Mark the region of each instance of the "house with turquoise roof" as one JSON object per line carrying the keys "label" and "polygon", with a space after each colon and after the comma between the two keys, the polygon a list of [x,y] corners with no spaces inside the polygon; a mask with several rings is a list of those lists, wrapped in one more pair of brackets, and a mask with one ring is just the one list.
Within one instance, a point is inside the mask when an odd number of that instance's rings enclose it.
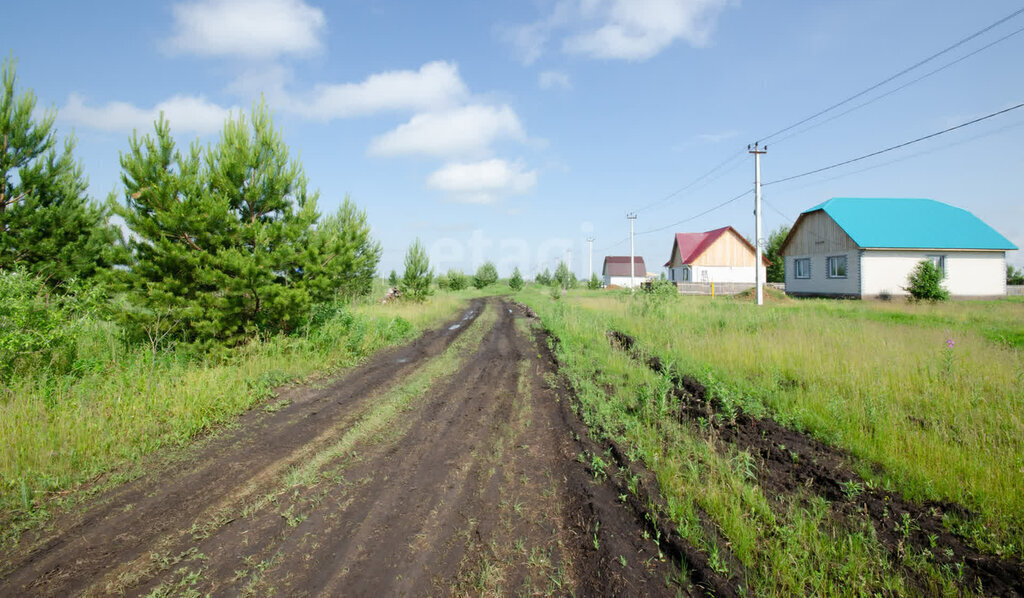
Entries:
{"label": "house with turquoise roof", "polygon": [[785,261],[786,294],[797,296],[821,296],[859,298],[883,298],[907,295],[908,276],[921,260],[932,260],[945,274],[943,284],[954,298],[993,298],[1006,296],[1006,252],[1018,249],[1010,241],[969,211],[930,199],[902,198],[833,198],[802,212],[779,250]]}

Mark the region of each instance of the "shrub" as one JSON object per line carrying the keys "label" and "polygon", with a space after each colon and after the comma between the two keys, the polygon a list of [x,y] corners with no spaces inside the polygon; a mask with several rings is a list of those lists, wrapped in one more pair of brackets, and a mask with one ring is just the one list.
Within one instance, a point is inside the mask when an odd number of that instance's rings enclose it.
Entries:
{"label": "shrub", "polygon": [[405,259],[405,268],[402,279],[401,288],[404,296],[412,300],[423,301],[431,294],[430,286],[433,280],[434,273],[430,268],[429,259],[424,246],[418,238],[409,246]]}
{"label": "shrub", "polygon": [[545,269],[542,273],[538,273],[535,277],[535,281],[537,284],[546,286],[550,284],[552,279],[551,274],[549,269],[545,268]]}
{"label": "shrub", "polygon": [[552,280],[552,284],[556,284],[562,288],[566,289],[573,288],[575,285],[576,279],[565,262],[561,261],[556,269],[555,273]]}
{"label": "shrub", "polygon": [[1008,264],[1006,267],[1007,269],[1006,283],[1009,285],[1024,285],[1024,270],[1017,269],[1013,266]]}
{"label": "shrub", "polygon": [[522,277],[521,273],[518,267],[516,267],[513,272],[512,276],[509,280],[508,285],[512,291],[517,292],[522,289],[524,285],[524,281]]}
{"label": "shrub", "polygon": [[601,288],[601,283],[596,274],[597,273],[593,273],[587,283],[587,288],[592,290],[596,290]]}
{"label": "shrub", "polygon": [[912,273],[908,277],[908,286],[903,289],[908,291],[914,301],[943,301],[949,299],[949,291],[943,287],[941,283],[945,274],[930,260],[926,259],[919,262]]}
{"label": "shrub", "polygon": [[448,288],[454,291],[456,291],[468,288],[469,284],[469,278],[461,270],[451,269],[446,274]]}
{"label": "shrub", "polygon": [[496,267],[492,262],[488,261],[481,265],[478,269],[474,278],[473,284],[478,289],[482,289],[497,282],[498,278]]}

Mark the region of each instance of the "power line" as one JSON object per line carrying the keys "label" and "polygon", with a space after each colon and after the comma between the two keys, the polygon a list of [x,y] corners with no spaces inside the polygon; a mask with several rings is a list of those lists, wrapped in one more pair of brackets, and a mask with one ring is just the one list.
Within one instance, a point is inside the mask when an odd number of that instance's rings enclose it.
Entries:
{"label": "power line", "polygon": [[763,143],[781,134],[806,123],[854,100],[868,93],[941,56],[972,40],[1005,22],[1024,13],[1024,7],[980,30],[944,49],[857,93],[812,115],[758,140],[758,143]]}
{"label": "power line", "polygon": [[740,199],[748,194],[752,193],[753,189],[747,189],[741,193],[700,213],[685,219],[660,227],[636,233],[637,236],[661,231],[666,229],[675,227],[679,225],[696,219],[717,210]]}
{"label": "power line", "polygon": [[836,168],[895,150],[963,128],[1012,111],[1024,107],[1024,102],[1016,105],[960,124],[943,130],[873,152],[834,164],[806,172],[762,184],[768,186],[800,178]]}
{"label": "power line", "polygon": [[1019,122],[964,139],[938,146],[883,162],[827,178],[809,182],[803,185],[791,188],[791,190],[798,190],[862,173],[902,162],[962,145],[1024,126],[1024,121]]}
{"label": "power line", "polygon": [[902,90],[965,60],[1024,31],[1024,26],[994,41],[963,56],[893,89],[842,112],[798,130],[775,141],[772,145],[777,145],[787,140],[842,117]]}
{"label": "power line", "polygon": [[745,152],[740,151],[724,160],[689,183],[665,196],[646,205],[636,210],[637,213],[644,211],[677,195],[690,189],[726,165],[735,160]]}

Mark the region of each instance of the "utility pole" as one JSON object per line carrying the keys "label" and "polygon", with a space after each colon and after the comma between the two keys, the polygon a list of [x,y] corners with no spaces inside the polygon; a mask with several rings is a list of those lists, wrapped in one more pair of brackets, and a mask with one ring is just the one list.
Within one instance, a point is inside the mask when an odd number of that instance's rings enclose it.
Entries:
{"label": "utility pole", "polygon": [[754,211],[755,219],[755,256],[756,304],[759,306],[763,305],[763,283],[761,271],[762,255],[762,232],[761,209],[761,188],[760,165],[760,155],[767,153],[767,145],[759,149],[757,142],[752,147],[748,145],[748,153],[753,154],[755,158],[755,207]]}
{"label": "utility pole", "polygon": [[589,246],[589,274],[588,279],[593,277],[594,272],[593,269],[593,244],[596,239],[592,236],[586,238]]}
{"label": "utility pole", "polygon": [[637,217],[636,212],[626,213],[630,223],[630,270],[631,274],[630,279],[630,284],[631,292],[635,290],[635,261],[634,238],[634,223]]}

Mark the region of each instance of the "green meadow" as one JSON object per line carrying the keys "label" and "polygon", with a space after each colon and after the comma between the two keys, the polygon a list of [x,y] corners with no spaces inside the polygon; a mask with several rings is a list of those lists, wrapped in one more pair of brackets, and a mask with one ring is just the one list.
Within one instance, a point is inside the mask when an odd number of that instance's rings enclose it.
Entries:
{"label": "green meadow", "polygon": [[[570,291],[561,298],[532,286],[519,294],[556,338],[555,348],[563,371],[579,401],[581,415],[595,432],[623,443],[656,474],[670,516],[683,535],[719,563],[723,574],[738,576],[746,589],[758,595],[911,593],[970,594],[955,566],[939,566],[928,556],[942,546],[892,557],[878,541],[870,523],[837,516],[821,496],[770,496],[758,485],[752,455],[725,446],[698,423],[682,422],[672,416],[671,382],[608,341],[612,330],[633,336],[642,353],[658,358],[676,372],[697,378],[727,411],[735,409],[757,417],[767,417],[846,452],[868,487],[896,493],[914,502],[941,501],[963,506],[962,512],[947,513],[942,523],[982,552],[1022,559],[1024,550],[1024,300],[922,304],[790,299],[774,296],[760,309],[748,299],[638,295],[613,291]],[[708,534],[707,518],[718,533]]]}

